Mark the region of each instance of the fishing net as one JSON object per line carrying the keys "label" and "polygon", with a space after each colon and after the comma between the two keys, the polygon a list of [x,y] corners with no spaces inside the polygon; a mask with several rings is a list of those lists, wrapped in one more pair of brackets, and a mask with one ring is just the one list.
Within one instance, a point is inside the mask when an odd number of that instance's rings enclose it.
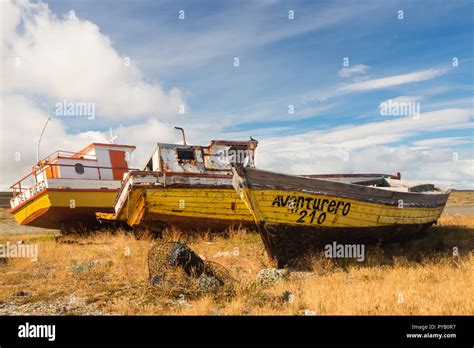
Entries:
{"label": "fishing net", "polygon": [[168,290],[171,292],[190,293],[232,291],[234,281],[229,272],[225,267],[217,263],[203,260],[191,249],[184,242],[168,242],[156,244],[149,252],[148,258],[149,278],[150,283],[159,289],[164,290]]}

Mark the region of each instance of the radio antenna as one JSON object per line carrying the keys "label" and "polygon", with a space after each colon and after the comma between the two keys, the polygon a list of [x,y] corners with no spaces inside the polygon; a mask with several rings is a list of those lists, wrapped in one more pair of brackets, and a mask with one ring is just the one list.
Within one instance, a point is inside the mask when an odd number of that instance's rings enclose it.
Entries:
{"label": "radio antenna", "polygon": [[42,130],[38,141],[37,150],[37,163],[39,163],[40,143],[41,144],[42,137],[46,128],[47,125],[51,119],[49,116],[45,123]]}

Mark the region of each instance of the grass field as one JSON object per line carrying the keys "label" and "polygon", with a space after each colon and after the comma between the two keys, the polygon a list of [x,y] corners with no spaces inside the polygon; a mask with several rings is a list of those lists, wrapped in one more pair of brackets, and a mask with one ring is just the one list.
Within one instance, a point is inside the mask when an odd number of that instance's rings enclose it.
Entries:
{"label": "grass field", "polygon": [[58,237],[58,232],[33,229],[16,225],[4,209],[0,214],[0,244],[15,243],[20,240],[25,244],[35,244],[38,248],[38,261],[21,258],[0,259],[0,315],[22,314],[105,315],[117,314],[138,315],[301,315],[314,313],[318,315],[474,315],[474,193],[470,192],[453,192],[447,207],[461,206],[461,214],[452,209],[422,238],[397,244],[367,246],[365,260],[361,263],[351,259],[327,259],[321,254],[305,260],[301,267],[292,269],[281,281],[266,286],[255,281],[258,271],[271,267],[258,234],[244,230],[230,230],[226,236],[205,235],[191,236],[176,230],[166,232],[163,239],[171,241],[179,239],[187,241],[190,247],[207,260],[215,261],[225,266],[236,280],[234,295],[194,294],[171,288],[160,291],[148,283],[147,254],[155,241],[148,237],[137,240],[133,235],[120,232],[113,234],[104,232],[85,237]]}

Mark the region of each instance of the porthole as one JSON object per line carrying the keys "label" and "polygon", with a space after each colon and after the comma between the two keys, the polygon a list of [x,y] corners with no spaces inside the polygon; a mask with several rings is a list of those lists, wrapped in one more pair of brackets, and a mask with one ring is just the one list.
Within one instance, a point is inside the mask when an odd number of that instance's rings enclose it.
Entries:
{"label": "porthole", "polygon": [[78,174],[84,174],[84,168],[83,164],[79,163],[76,163],[74,167],[75,168],[75,172]]}

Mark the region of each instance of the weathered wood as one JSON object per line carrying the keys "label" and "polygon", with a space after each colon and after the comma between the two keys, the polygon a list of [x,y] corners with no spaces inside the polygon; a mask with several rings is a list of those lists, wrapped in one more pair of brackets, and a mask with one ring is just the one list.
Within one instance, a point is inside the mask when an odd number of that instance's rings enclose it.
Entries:
{"label": "weathered wood", "polygon": [[257,225],[268,254],[277,261],[278,265],[282,266],[294,259],[316,250],[323,243],[331,240],[346,241],[373,241],[381,238],[412,235],[427,228],[439,218],[448,198],[450,191],[441,189],[430,184],[414,185],[396,180],[398,186],[392,188],[389,181],[384,182],[384,187],[375,187],[281,174],[236,165],[234,169],[233,186],[249,209]]}
{"label": "weathered wood", "polygon": [[278,188],[324,194],[372,202],[379,202],[383,204],[398,205],[401,199],[404,205],[410,205],[425,206],[430,207],[443,206],[450,192],[442,189],[436,194],[427,194],[415,192],[401,192],[385,190],[375,187],[336,182],[319,179],[308,178],[265,171],[252,168],[245,168],[245,174],[249,182],[252,189],[273,189]]}

